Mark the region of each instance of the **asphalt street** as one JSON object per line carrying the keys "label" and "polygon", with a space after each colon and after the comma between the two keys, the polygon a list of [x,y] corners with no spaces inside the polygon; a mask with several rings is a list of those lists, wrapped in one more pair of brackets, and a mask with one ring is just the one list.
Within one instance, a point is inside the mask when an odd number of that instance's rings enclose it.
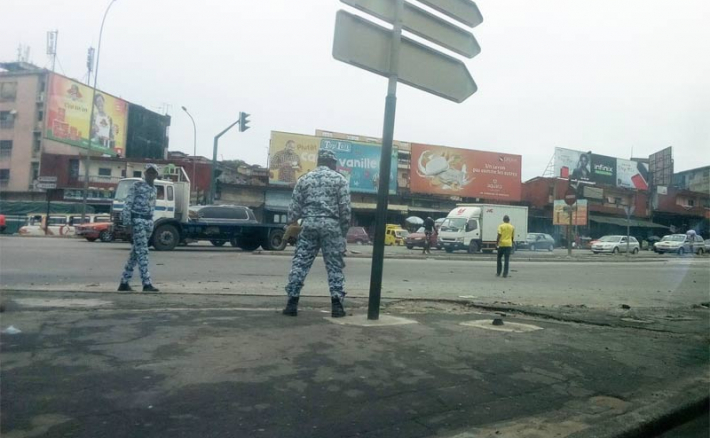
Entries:
{"label": "asphalt street", "polygon": [[[568,260],[561,254],[538,254],[520,251],[512,257],[510,279],[495,278],[495,261],[493,256],[457,254],[450,256],[438,251],[430,258],[408,258],[412,252],[402,248],[387,248],[387,255],[395,258],[386,258],[382,295],[389,298],[458,299],[489,303],[504,303],[533,306],[585,306],[591,308],[617,308],[621,306],[664,308],[686,307],[707,302],[710,282],[710,257],[651,257],[656,254],[628,258],[611,255],[588,257],[588,252],[574,252],[579,259]],[[129,250],[127,243],[92,243],[76,239],[1,237],[0,242],[0,282],[3,288],[88,291],[106,292],[115,290]],[[192,245],[170,252],[151,252],[151,270],[155,284],[165,292],[264,295],[283,295],[290,264],[289,254],[249,253],[228,247],[216,248],[209,245]],[[369,296],[370,258],[347,257],[346,289],[350,298]],[[318,258],[303,290],[303,295],[328,296],[324,263]],[[365,253],[367,247],[357,247]],[[135,285],[139,284],[136,270]]]}

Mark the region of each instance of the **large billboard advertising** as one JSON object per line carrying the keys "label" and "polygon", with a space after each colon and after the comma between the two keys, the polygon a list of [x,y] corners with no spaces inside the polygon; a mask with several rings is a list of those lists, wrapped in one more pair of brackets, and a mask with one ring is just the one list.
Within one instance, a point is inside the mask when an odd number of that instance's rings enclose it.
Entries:
{"label": "large billboard advertising", "polygon": [[[369,193],[377,193],[379,185],[380,171],[381,145],[358,143],[343,140],[323,138],[320,143],[320,148],[332,150],[338,159],[337,169],[349,182],[350,192]],[[393,148],[391,160],[389,194],[396,194],[397,186],[397,150]]]}
{"label": "large billboard advertising", "polygon": [[271,136],[269,156],[269,184],[293,186],[300,177],[310,171],[315,170],[317,163],[317,155],[320,142],[320,138],[313,136],[303,135],[272,131]]}
{"label": "large billboard advertising", "polygon": [[648,190],[648,166],[644,163],[585,152],[561,148],[555,148],[554,171],[556,177],[612,186],[644,190]]}
{"label": "large billboard advertising", "polygon": [[422,193],[518,202],[521,198],[521,155],[515,155],[419,144],[412,144],[411,158],[410,188],[412,193]]}
{"label": "large billboard advertising", "polygon": [[579,200],[573,205],[571,210],[564,200],[555,200],[554,204],[553,225],[570,225],[570,210],[572,214],[572,221],[571,225],[584,226],[588,226],[588,204],[587,200]]}
{"label": "large billboard advertising", "polygon": [[[128,107],[127,102],[102,92],[98,91],[94,98],[92,88],[61,75],[51,74],[49,82],[45,137],[49,139],[84,148],[89,148],[89,139],[91,135],[91,148],[96,151],[111,155],[125,156]],[[89,117],[90,119],[92,98],[95,102],[94,115],[90,128]]]}

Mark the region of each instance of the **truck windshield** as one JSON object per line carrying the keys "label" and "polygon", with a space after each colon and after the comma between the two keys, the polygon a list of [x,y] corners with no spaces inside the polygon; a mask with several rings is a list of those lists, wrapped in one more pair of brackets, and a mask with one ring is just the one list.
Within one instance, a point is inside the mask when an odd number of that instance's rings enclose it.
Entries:
{"label": "truck windshield", "polygon": [[455,232],[460,230],[461,228],[465,227],[467,221],[463,218],[457,218],[451,219],[447,218],[441,225],[441,231],[451,231]]}
{"label": "truck windshield", "polygon": [[123,180],[118,183],[115,194],[114,199],[121,201],[125,200],[131,187],[138,181],[135,180]]}

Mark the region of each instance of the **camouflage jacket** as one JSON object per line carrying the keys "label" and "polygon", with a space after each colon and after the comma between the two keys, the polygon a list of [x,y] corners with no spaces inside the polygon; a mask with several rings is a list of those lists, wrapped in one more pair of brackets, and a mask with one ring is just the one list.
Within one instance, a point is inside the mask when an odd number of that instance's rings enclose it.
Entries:
{"label": "camouflage jacket", "polygon": [[302,218],[317,217],[338,219],[344,237],[346,235],[350,224],[351,212],[349,185],[346,179],[340,174],[324,166],[320,166],[299,179],[294,189],[289,210],[289,222],[294,222]]}
{"label": "camouflage jacket", "polygon": [[130,224],[133,214],[147,215],[152,218],[154,212],[157,193],[157,190],[155,186],[151,186],[143,180],[142,180],[135,183],[129,190],[122,213],[122,222],[125,224]]}

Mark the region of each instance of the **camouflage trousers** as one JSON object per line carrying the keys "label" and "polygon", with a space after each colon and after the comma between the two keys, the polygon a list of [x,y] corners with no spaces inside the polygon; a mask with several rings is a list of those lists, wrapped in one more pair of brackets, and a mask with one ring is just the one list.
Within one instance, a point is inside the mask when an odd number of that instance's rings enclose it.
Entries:
{"label": "camouflage trousers", "polygon": [[287,293],[289,297],[299,297],[306,278],[319,251],[322,251],[327,273],[329,288],[331,297],[338,298],[342,300],[345,294],[344,289],[344,277],[343,270],[344,266],[343,255],[345,248],[345,240],[338,220],[326,218],[306,218],[303,223],[303,227],[299,236],[286,288]]}
{"label": "camouflage trousers", "polygon": [[138,264],[143,286],[152,284],[150,274],[148,269],[149,265],[149,254],[148,243],[153,230],[153,221],[142,219],[132,219],[132,237],[133,243],[129,258],[125,266],[121,281],[123,283],[127,283],[131,280],[135,266]]}

